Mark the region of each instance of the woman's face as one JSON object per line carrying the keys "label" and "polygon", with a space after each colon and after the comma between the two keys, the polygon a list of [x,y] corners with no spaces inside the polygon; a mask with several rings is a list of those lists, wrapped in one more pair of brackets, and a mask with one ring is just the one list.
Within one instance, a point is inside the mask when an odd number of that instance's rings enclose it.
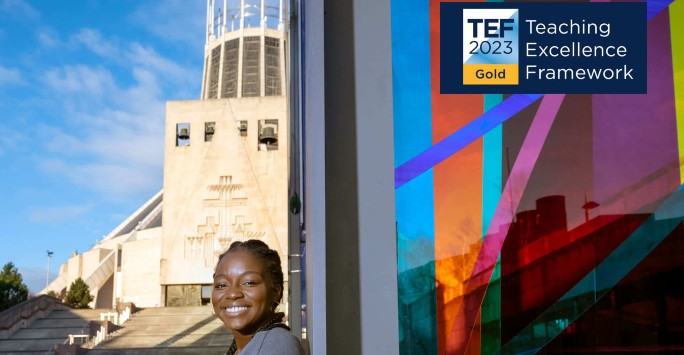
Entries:
{"label": "woman's face", "polygon": [[212,295],[213,308],[216,314],[230,330],[245,335],[254,334],[261,325],[272,317],[274,313],[272,306],[279,298],[281,290],[274,286],[267,274],[264,266],[260,259],[246,251],[238,250],[226,254],[218,264],[214,277],[214,285]]}

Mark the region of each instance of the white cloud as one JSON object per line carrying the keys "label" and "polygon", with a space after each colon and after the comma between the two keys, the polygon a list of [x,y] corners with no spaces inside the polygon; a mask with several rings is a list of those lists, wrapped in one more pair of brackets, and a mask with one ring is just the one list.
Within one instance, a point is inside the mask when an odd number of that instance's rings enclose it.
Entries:
{"label": "white cloud", "polygon": [[102,194],[113,200],[122,200],[138,195],[142,192],[158,190],[161,185],[161,167],[154,169],[147,167],[142,168],[138,165],[126,161],[116,162],[94,162],[79,164],[71,164],[65,160],[51,159],[40,162],[40,168],[47,172],[65,176],[74,184]]}
{"label": "white cloud", "polygon": [[67,155],[74,155],[82,152],[82,144],[76,136],[67,133],[60,129],[42,124],[38,124],[36,127],[36,131],[40,137],[47,137],[48,139],[43,140],[45,146],[49,152],[57,153]]}
{"label": "white cloud", "polygon": [[5,132],[2,134],[0,134],[0,157],[7,151],[12,150],[18,147],[21,143],[26,141],[26,137],[22,135],[22,134],[3,125],[0,125],[0,132]]}
{"label": "white cloud", "polygon": [[206,21],[206,2],[202,1],[194,2],[195,6],[188,6],[188,0],[167,0],[165,1],[157,1],[147,2],[140,6],[134,13],[132,18],[137,24],[167,41],[174,42],[180,41],[192,45],[203,44]]}
{"label": "white cloud", "polygon": [[78,65],[48,70],[46,81],[50,87],[61,93],[60,101],[69,125],[61,127],[51,126],[39,126],[37,131],[48,153],[37,164],[43,171],[65,178],[73,184],[101,193],[110,198],[123,199],[144,192],[157,190],[162,185],[165,102],[162,97],[163,91],[156,80],[159,74],[137,67],[132,69],[133,84],[126,86],[117,83],[109,71],[101,67]]}
{"label": "white cloud", "polygon": [[106,69],[102,67],[93,67],[82,65],[68,66],[62,68],[52,69],[48,70],[45,77],[47,83],[50,87],[59,92],[71,92],[96,96],[102,96],[105,92],[109,92],[114,86],[114,81],[110,72]]}
{"label": "white cloud", "polygon": [[72,134],[54,127],[39,127],[38,131],[44,139],[45,147],[52,153],[64,159],[71,159],[75,156],[85,157],[96,161],[131,165],[143,170],[161,167],[163,159],[163,106],[160,101],[151,101],[150,111],[146,113],[136,113],[107,109],[98,114],[92,115],[82,115],[77,120],[86,126],[81,130]]}
{"label": "white cloud", "polygon": [[135,42],[123,43],[114,37],[105,37],[97,30],[85,28],[80,30],[77,34],[71,37],[72,42],[84,45],[89,50],[99,56],[115,63],[120,66],[131,67],[136,80],[150,81],[140,77],[151,73],[155,80],[163,81],[167,84],[171,83],[175,85],[186,87],[195,80],[200,77],[200,74],[177,63],[161,55],[152,47]]}
{"label": "white cloud", "polygon": [[21,85],[25,84],[25,80],[23,78],[21,73],[18,69],[5,67],[0,65],[0,86],[9,85],[13,84],[16,85]]}
{"label": "white cloud", "polygon": [[46,48],[54,48],[62,46],[62,43],[57,32],[49,28],[40,28],[36,34],[36,38],[41,45]]}
{"label": "white cloud", "polygon": [[54,206],[50,207],[44,206],[29,212],[29,221],[35,223],[46,223],[63,222],[75,219],[83,215],[92,210],[95,205],[91,203],[86,205],[58,206]]}
{"label": "white cloud", "polygon": [[[103,59],[99,65],[74,64],[49,69],[44,75],[44,81],[50,91],[45,94],[56,98],[53,115],[59,124],[42,126],[36,131],[46,154],[37,158],[36,164],[41,170],[74,185],[99,193],[108,198],[121,200],[144,193],[157,191],[162,185],[164,142],[165,101],[169,98],[187,92],[189,87],[201,80],[201,74],[185,67],[163,55],[153,46],[107,36],[93,28],[84,28],[69,37],[67,43],[71,49],[85,49]],[[176,9],[178,14],[186,15],[188,2],[171,1],[155,7]],[[180,17],[167,20],[172,22],[184,17]]]}
{"label": "white cloud", "polygon": [[85,45],[90,50],[96,54],[106,58],[115,59],[119,58],[120,54],[119,46],[117,44],[118,40],[111,38],[104,38],[99,31],[88,28],[80,30],[77,34],[73,36],[74,40]]}
{"label": "white cloud", "polygon": [[22,16],[28,19],[37,19],[40,15],[30,4],[23,0],[0,0],[0,12],[8,14],[14,16]]}
{"label": "white cloud", "polygon": [[172,81],[185,82],[189,82],[194,79],[198,79],[200,77],[196,73],[160,55],[152,48],[141,45],[137,43],[133,43],[130,47],[129,57],[132,63],[141,67],[157,73],[162,77]]}

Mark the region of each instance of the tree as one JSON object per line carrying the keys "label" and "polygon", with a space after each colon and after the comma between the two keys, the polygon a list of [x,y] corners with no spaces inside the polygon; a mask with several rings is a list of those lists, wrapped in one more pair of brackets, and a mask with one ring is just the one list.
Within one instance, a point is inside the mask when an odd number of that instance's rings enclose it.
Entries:
{"label": "tree", "polygon": [[0,273],[0,311],[7,309],[28,299],[28,295],[29,293],[28,288],[24,283],[21,275],[12,262],[7,262]]}
{"label": "tree", "polygon": [[67,292],[65,303],[73,307],[78,309],[82,309],[89,308],[88,304],[95,299],[90,293],[88,285],[79,277],[71,284]]}

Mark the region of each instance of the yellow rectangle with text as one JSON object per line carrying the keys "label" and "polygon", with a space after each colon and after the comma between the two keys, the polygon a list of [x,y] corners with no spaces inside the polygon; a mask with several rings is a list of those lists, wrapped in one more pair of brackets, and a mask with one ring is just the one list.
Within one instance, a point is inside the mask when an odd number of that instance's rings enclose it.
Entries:
{"label": "yellow rectangle with text", "polygon": [[463,64],[463,85],[519,85],[519,75],[518,64]]}

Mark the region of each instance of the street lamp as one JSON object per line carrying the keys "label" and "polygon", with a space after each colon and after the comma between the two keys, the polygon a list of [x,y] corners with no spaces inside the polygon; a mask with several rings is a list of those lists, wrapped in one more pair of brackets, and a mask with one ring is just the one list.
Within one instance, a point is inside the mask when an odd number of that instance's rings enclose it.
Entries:
{"label": "street lamp", "polygon": [[54,252],[47,250],[47,266],[46,279],[46,283],[45,288],[47,289],[49,282],[50,264],[50,259]]}

